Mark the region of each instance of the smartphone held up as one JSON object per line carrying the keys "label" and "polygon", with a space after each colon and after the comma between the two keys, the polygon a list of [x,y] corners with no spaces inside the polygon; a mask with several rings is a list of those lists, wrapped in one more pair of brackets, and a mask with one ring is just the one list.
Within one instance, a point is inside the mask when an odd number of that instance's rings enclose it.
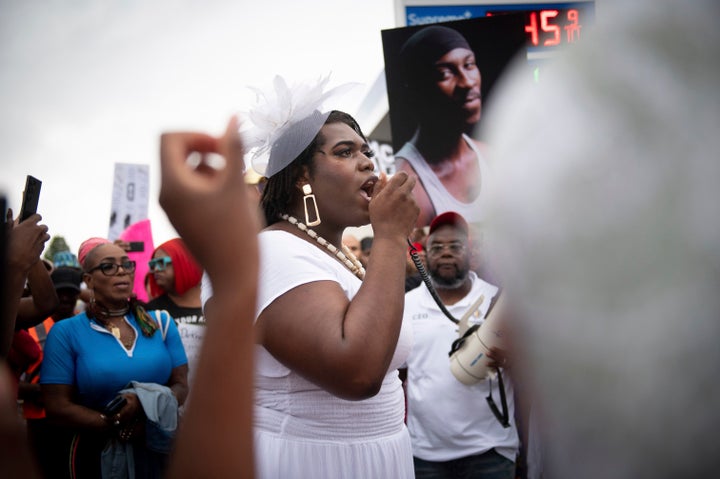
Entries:
{"label": "smartphone held up", "polygon": [[36,213],[39,201],[39,196],[42,183],[39,179],[27,174],[26,181],[20,213],[19,221],[21,222],[25,220],[31,215]]}

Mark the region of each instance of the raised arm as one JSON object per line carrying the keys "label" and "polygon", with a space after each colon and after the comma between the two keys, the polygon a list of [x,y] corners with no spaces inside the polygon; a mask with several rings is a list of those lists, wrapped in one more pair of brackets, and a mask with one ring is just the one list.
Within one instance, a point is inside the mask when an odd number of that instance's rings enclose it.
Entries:
{"label": "raised arm", "polygon": [[398,173],[388,180],[384,177],[376,187],[369,208],[374,233],[373,250],[363,284],[351,302],[337,283],[330,281],[311,282],[295,288],[282,295],[265,308],[257,321],[262,343],[275,358],[304,377],[335,395],[344,399],[361,400],[377,394],[388,369],[398,341],[404,304],[405,254],[407,238],[415,223],[418,209],[411,192],[416,181],[404,173]]}
{"label": "raised arm", "polygon": [[[243,148],[237,133],[238,122],[233,118],[221,139],[197,133],[169,133],[161,137],[162,184],[160,202],[171,222],[195,257],[210,276],[214,289],[212,308],[205,311],[207,325],[193,386],[193,395],[184,413],[168,475],[172,478],[212,477],[217,478],[251,478],[254,474],[254,459],[252,443],[253,318],[254,314],[258,271],[256,234],[259,228],[259,218],[249,203],[243,177]],[[191,152],[222,154],[228,162],[223,169],[214,169],[203,162],[195,169],[185,162]],[[217,384],[218,371],[222,371],[223,383],[220,391]],[[237,254],[240,247],[244,254]]]}
{"label": "raised arm", "polygon": [[34,214],[24,221],[13,226],[12,210],[7,211],[7,231],[2,232],[8,235],[8,246],[5,293],[5,299],[0,308],[0,357],[6,357],[11,343],[16,324],[16,319],[23,289],[30,269],[40,260],[40,256],[45,244],[50,238],[47,226],[38,224],[42,217],[38,214]]}
{"label": "raised arm", "polygon": [[27,276],[27,280],[31,293],[30,297],[22,298],[18,307],[16,329],[23,328],[31,328],[51,315],[59,303],[59,299],[53,283],[50,274],[43,261],[39,260],[30,268]]}

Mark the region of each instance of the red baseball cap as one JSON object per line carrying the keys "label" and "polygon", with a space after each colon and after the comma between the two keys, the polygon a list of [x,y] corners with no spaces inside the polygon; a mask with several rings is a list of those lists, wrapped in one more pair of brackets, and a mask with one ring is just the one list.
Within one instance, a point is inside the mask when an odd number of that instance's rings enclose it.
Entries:
{"label": "red baseball cap", "polygon": [[436,216],[431,222],[429,228],[429,234],[432,234],[436,230],[442,226],[449,225],[464,232],[466,236],[469,235],[469,228],[467,222],[458,212],[448,211]]}

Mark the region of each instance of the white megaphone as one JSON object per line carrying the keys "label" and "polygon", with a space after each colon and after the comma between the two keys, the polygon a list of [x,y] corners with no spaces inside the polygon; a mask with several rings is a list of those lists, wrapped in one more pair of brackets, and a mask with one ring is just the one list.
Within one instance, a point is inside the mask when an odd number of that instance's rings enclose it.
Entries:
{"label": "white megaphone", "polygon": [[491,348],[502,345],[502,332],[503,296],[499,292],[495,302],[491,305],[483,323],[479,325],[475,325],[465,331],[461,328],[460,332],[461,336],[453,345],[450,357],[450,367],[453,374],[460,382],[466,385],[472,385],[486,378],[491,371],[488,365],[493,361],[486,356]]}

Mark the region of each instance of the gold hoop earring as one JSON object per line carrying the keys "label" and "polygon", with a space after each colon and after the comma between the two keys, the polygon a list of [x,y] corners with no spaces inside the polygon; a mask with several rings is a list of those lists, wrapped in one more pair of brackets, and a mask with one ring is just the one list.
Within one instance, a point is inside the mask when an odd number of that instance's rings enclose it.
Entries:
{"label": "gold hoop earring", "polygon": [[[304,194],[303,198],[305,218],[305,224],[309,227],[320,225],[321,221],[315,196],[312,192],[312,188],[309,184],[305,184],[302,188]],[[309,213],[310,213],[308,206],[309,201],[311,205],[310,211],[314,210],[314,220],[311,221]]]}

